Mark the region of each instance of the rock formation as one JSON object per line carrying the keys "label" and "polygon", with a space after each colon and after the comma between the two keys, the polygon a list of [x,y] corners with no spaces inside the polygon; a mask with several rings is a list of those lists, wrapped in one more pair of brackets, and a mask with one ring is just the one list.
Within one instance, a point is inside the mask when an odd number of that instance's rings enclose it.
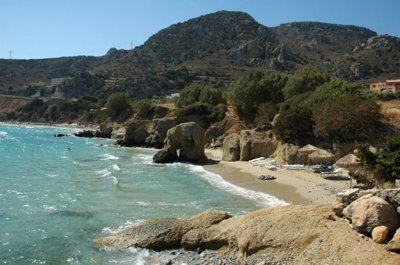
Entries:
{"label": "rock formation", "polygon": [[152,123],[153,122],[151,130],[149,132],[150,135],[145,139],[146,145],[148,147],[162,148],[164,144],[164,140],[167,134],[167,131],[173,127],[177,125],[178,122],[177,122],[176,118],[162,118],[160,119],[153,119]]}
{"label": "rock formation", "polygon": [[352,225],[357,231],[362,232],[371,233],[374,228],[378,226],[385,226],[391,231],[396,229],[399,225],[399,219],[398,214],[396,210],[392,205],[381,198],[370,194],[362,197],[358,199],[353,202],[343,210],[344,216],[351,220]]}
{"label": "rock formation", "polygon": [[278,145],[278,141],[274,137],[271,131],[244,130],[242,130],[239,135],[234,133],[225,137],[223,145],[223,160],[228,161],[237,161],[235,160],[247,161],[253,158],[260,157],[269,157],[275,152]]}
{"label": "rock formation", "polygon": [[290,261],[290,264],[350,264],[354,265],[363,264],[375,265],[388,264],[398,264],[399,258],[398,254],[388,252],[367,238],[360,238],[359,234],[350,227],[345,220],[333,216],[329,207],[322,205],[310,205],[306,206],[293,205],[264,209],[244,215],[232,217],[223,212],[209,211],[191,218],[180,219],[170,218],[147,221],[110,236],[97,240],[97,247],[102,248],[106,247],[127,248],[131,246],[152,248],[158,250],[182,247],[186,249],[208,249],[221,250],[225,253],[245,257],[251,255],[263,257],[265,254],[277,261],[285,262]]}
{"label": "rock formation", "polygon": [[129,123],[126,129],[124,138],[120,141],[118,141],[118,144],[129,147],[136,146],[145,146],[146,144],[146,138],[150,136],[149,129],[152,124],[152,122],[148,120],[136,120],[130,123]]}
{"label": "rock formation", "polygon": [[168,130],[163,149],[154,155],[153,161],[157,163],[167,163],[179,160],[180,161],[196,162],[208,159],[207,158],[204,153],[204,129],[200,127],[200,126],[193,122],[189,122],[180,124]]}
{"label": "rock formation", "polygon": [[227,161],[236,161],[240,159],[240,139],[238,134],[234,133],[225,137],[223,143],[223,151],[222,160]]}

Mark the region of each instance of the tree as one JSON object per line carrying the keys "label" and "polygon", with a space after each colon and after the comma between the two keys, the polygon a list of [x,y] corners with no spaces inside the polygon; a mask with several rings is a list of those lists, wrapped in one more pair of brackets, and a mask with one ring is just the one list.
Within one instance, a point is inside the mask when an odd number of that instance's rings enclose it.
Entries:
{"label": "tree", "polygon": [[106,107],[108,112],[109,116],[114,119],[119,119],[122,114],[126,114],[126,115],[130,114],[131,110],[131,103],[130,99],[126,93],[112,93],[107,99]]}
{"label": "tree", "polygon": [[333,143],[337,143],[361,141],[366,141],[375,136],[380,124],[380,107],[374,100],[366,100],[354,95],[347,95],[343,97],[320,106],[314,110],[315,126],[315,135],[321,139]]}
{"label": "tree", "polygon": [[377,152],[376,167],[376,173],[379,177],[388,181],[392,181],[396,179],[400,179],[400,135],[396,135],[389,138],[381,149]]}
{"label": "tree", "polygon": [[235,105],[240,114],[246,119],[253,120],[257,110],[258,106],[262,103],[270,102],[275,104],[283,101],[283,95],[282,90],[286,83],[287,79],[286,75],[276,72],[270,71],[264,72],[258,71],[254,71],[243,77],[230,89],[229,98],[230,102]]}
{"label": "tree", "polygon": [[329,82],[325,83],[320,86],[309,95],[304,101],[306,106],[313,107],[318,106],[327,102],[339,99],[347,95],[356,95],[360,97],[362,96],[362,91],[365,90],[363,86],[359,84],[355,83],[351,83],[340,79],[334,79]]}
{"label": "tree", "polygon": [[284,142],[303,144],[308,143],[313,137],[313,129],[314,123],[312,113],[310,109],[303,107],[293,107],[288,110],[281,112],[275,121],[273,129],[278,139]]}
{"label": "tree", "polygon": [[224,100],[222,91],[218,89],[209,86],[191,85],[182,90],[176,103],[177,108],[181,108],[197,103],[201,103],[208,104],[212,105],[225,104],[225,100]]}
{"label": "tree", "polygon": [[330,81],[330,77],[328,74],[324,73],[313,67],[305,67],[295,72],[295,74],[289,78],[283,90],[284,95],[286,100],[294,96],[307,92],[315,90],[319,86],[325,83]]}

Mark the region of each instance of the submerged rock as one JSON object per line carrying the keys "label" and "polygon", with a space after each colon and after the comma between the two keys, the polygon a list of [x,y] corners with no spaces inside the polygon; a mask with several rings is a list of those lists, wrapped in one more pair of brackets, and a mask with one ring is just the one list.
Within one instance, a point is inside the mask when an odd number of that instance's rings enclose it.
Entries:
{"label": "submerged rock", "polygon": [[60,210],[62,211],[57,211],[49,214],[49,215],[54,216],[59,216],[72,217],[76,217],[89,218],[93,217],[93,213],[86,211],[81,211],[83,212],[78,211],[68,210]]}

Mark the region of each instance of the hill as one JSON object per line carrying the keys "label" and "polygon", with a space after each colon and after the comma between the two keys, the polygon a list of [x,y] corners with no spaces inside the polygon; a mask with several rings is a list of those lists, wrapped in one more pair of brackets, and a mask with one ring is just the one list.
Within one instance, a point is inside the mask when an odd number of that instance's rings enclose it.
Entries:
{"label": "hill", "polygon": [[[10,94],[22,95],[22,91],[34,87],[42,88],[48,86],[51,78],[77,76],[81,72],[88,72],[101,78],[94,87],[81,86],[88,92],[63,93],[79,97],[89,94],[103,96],[113,91],[126,91],[134,98],[144,98],[156,95],[164,95],[181,89],[191,83],[204,83],[219,87],[225,87],[251,69],[273,69],[281,71],[293,71],[306,65],[312,65],[335,76],[350,80],[364,81],[399,77],[400,39],[392,36],[379,36],[374,32],[366,28],[348,25],[340,25],[315,22],[298,22],[283,24],[276,27],[268,27],[260,24],[247,14],[242,12],[220,11],[173,25],[154,34],[141,46],[129,51],[111,49],[105,56],[93,57],[82,56],[34,60],[0,60],[0,92]],[[46,94],[52,94],[55,90],[49,90]]]}

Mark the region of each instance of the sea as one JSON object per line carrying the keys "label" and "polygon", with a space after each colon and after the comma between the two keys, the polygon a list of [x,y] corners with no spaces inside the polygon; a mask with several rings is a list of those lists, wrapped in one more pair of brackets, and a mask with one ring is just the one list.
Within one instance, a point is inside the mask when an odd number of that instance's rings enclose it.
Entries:
{"label": "sea", "polygon": [[54,127],[1,124],[0,129],[0,264],[146,264],[146,259],[157,253],[145,249],[131,248],[125,250],[107,249],[96,249],[95,242],[97,238],[115,233],[135,223],[153,218],[166,217],[184,217],[197,214],[210,208],[227,211],[234,215],[246,213],[261,208],[285,203],[270,195],[241,188],[226,182],[221,176],[207,171],[200,166],[183,163],[163,164],[154,164],[151,159],[157,150],[153,149],[116,147],[113,140],[105,139],[70,137],[54,137],[55,134],[71,134],[77,129]]}

